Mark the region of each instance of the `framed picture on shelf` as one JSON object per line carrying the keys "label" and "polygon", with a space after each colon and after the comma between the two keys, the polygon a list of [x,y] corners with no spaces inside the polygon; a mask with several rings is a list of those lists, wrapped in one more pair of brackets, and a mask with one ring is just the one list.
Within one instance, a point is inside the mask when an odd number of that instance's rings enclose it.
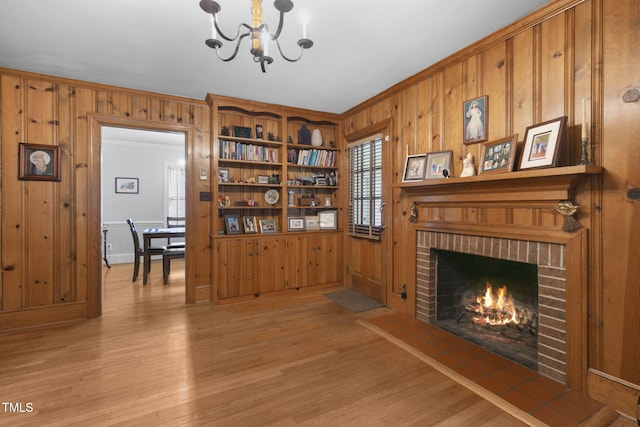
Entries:
{"label": "framed picture on shelf", "polygon": [[477,98],[464,102],[463,107],[463,120],[464,126],[463,133],[464,137],[463,140],[464,144],[470,144],[482,142],[487,140],[487,132],[488,96],[482,96]]}
{"label": "framed picture on shelf", "polygon": [[139,193],[139,178],[135,178],[115,177],[115,193],[135,194]]}
{"label": "framed picture on shelf", "polygon": [[252,138],[252,129],[249,127],[233,126],[232,128],[234,137],[243,138]]}
{"label": "framed picture on shelf", "polygon": [[243,218],[244,232],[248,234],[253,233],[257,233],[258,229],[257,228],[258,226],[256,222],[256,218],[253,216],[244,216]]}
{"label": "framed picture on shelf", "polygon": [[561,145],[563,141],[567,118],[566,115],[558,118],[537,124],[526,129],[524,145],[519,168],[523,169],[553,167],[557,165]]}
{"label": "framed picture on shelf", "polygon": [[26,180],[55,181],[60,181],[60,161],[59,146],[37,144],[19,143],[19,180]]}
{"label": "framed picture on shelf", "polygon": [[426,154],[418,154],[414,155],[409,155],[406,160],[403,177],[403,182],[422,181],[425,175]]}
{"label": "framed picture on shelf", "polygon": [[239,215],[225,215],[225,230],[226,234],[238,234],[242,232],[240,222]]}
{"label": "framed picture on shelf", "polygon": [[220,182],[225,183],[229,182],[229,169],[224,168],[220,168],[218,173],[219,181]]}
{"label": "framed picture on shelf", "polygon": [[425,179],[436,179],[445,178],[451,175],[451,167],[453,152],[452,150],[447,150],[443,151],[426,153],[426,168]]}
{"label": "framed picture on shelf", "polygon": [[328,210],[326,211],[322,211],[318,213],[319,223],[319,228],[322,230],[337,229],[337,211],[333,210]]}
{"label": "framed picture on shelf", "polygon": [[332,186],[337,186],[338,184],[338,177],[336,172],[334,171],[330,171],[327,178],[327,185]]}
{"label": "framed picture on shelf", "polygon": [[479,166],[478,174],[485,173],[511,172],[513,168],[517,143],[518,134],[515,134],[495,141],[486,142],[483,144],[483,148]]}
{"label": "framed picture on shelf", "polygon": [[306,231],[313,231],[318,230],[320,229],[319,224],[319,217],[317,216],[305,216],[305,227]]}
{"label": "framed picture on shelf", "polygon": [[257,183],[260,184],[269,184],[269,179],[270,177],[266,175],[258,175],[257,178]]}
{"label": "framed picture on shelf", "polygon": [[264,234],[269,233],[276,233],[277,231],[277,226],[275,220],[271,219],[261,219],[260,221],[259,219],[260,232]]}
{"label": "framed picture on shelf", "polygon": [[305,218],[303,217],[288,217],[288,231],[305,231]]}

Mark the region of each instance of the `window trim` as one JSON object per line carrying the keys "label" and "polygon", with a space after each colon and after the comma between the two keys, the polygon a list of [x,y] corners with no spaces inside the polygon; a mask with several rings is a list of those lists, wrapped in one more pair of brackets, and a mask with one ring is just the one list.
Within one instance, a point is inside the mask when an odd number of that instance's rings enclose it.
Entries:
{"label": "window trim", "polygon": [[[348,192],[347,234],[352,237],[368,239],[378,241],[382,241],[382,233],[385,228],[382,209],[384,205],[384,194],[383,189],[384,179],[383,150],[384,138],[383,134],[378,132],[351,142],[347,146],[349,175]],[[354,191],[353,150],[366,144],[372,146],[376,145],[379,140],[379,154],[380,168],[373,166],[368,169],[369,177],[368,183],[379,181],[379,188],[374,186],[369,189],[368,194],[366,198],[369,202],[368,210],[371,214],[371,218],[368,224],[357,224],[354,220]],[[373,177],[372,171],[379,170],[379,177],[377,180]],[[370,156],[370,165],[374,162]],[[376,197],[376,192],[380,195]],[[380,203],[375,203],[377,199]]]}

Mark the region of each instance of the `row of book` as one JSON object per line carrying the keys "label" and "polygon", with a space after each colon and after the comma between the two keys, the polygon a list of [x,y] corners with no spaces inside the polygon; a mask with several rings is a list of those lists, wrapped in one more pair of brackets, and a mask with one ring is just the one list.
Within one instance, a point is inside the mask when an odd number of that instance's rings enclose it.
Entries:
{"label": "row of book", "polygon": [[337,152],[320,149],[288,149],[287,154],[287,162],[292,164],[321,167],[334,167],[336,160],[335,156]]}
{"label": "row of book", "polygon": [[276,148],[244,143],[234,141],[219,139],[219,158],[225,160],[237,160],[254,161],[274,163],[278,163],[278,149]]}

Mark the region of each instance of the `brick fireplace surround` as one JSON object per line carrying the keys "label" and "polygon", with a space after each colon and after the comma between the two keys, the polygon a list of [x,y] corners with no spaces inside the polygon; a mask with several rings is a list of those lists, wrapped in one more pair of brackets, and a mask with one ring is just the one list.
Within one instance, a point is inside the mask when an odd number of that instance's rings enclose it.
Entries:
{"label": "brick fireplace surround", "polygon": [[[400,283],[415,283],[415,318],[422,323],[427,323],[436,316],[436,250],[446,250],[536,264],[538,269],[538,301],[539,323],[538,348],[538,374],[547,377],[581,393],[586,393],[588,321],[587,315],[590,214],[593,204],[590,190],[592,181],[588,177],[601,174],[601,167],[578,165],[498,174],[398,184],[400,205],[406,214],[393,225],[404,229],[403,234],[411,237],[401,246],[397,246],[396,256],[411,260],[399,279]],[[564,217],[557,209],[558,203],[567,199],[578,206],[579,229],[563,230]]]}
{"label": "brick fireplace surround", "polygon": [[438,249],[534,264],[538,266],[538,314],[539,318],[538,339],[538,372],[561,383],[566,385],[566,286],[565,245],[561,244],[469,235],[418,230],[416,240],[416,318],[428,323],[436,320],[436,255],[433,249]]}

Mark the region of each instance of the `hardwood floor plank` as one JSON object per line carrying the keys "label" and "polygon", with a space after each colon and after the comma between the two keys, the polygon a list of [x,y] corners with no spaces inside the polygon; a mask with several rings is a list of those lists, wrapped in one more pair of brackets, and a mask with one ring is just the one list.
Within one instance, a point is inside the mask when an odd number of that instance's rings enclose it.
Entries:
{"label": "hardwood floor plank", "polygon": [[[7,401],[33,404],[33,413],[0,413],[0,425],[165,425],[178,426],[205,425],[228,426],[360,425],[377,426],[419,425],[477,425],[479,417],[489,425],[524,425],[516,419],[357,322],[375,313],[350,313],[321,294],[302,294],[215,307],[205,303],[184,305],[184,284],[176,279],[184,268],[183,262],[172,264],[172,280],[169,285],[162,286],[161,268],[154,264],[148,286],[130,282],[131,265],[115,265],[105,271],[104,313],[101,318],[1,334],[0,396]],[[385,313],[388,309],[377,309],[376,313]]]}

